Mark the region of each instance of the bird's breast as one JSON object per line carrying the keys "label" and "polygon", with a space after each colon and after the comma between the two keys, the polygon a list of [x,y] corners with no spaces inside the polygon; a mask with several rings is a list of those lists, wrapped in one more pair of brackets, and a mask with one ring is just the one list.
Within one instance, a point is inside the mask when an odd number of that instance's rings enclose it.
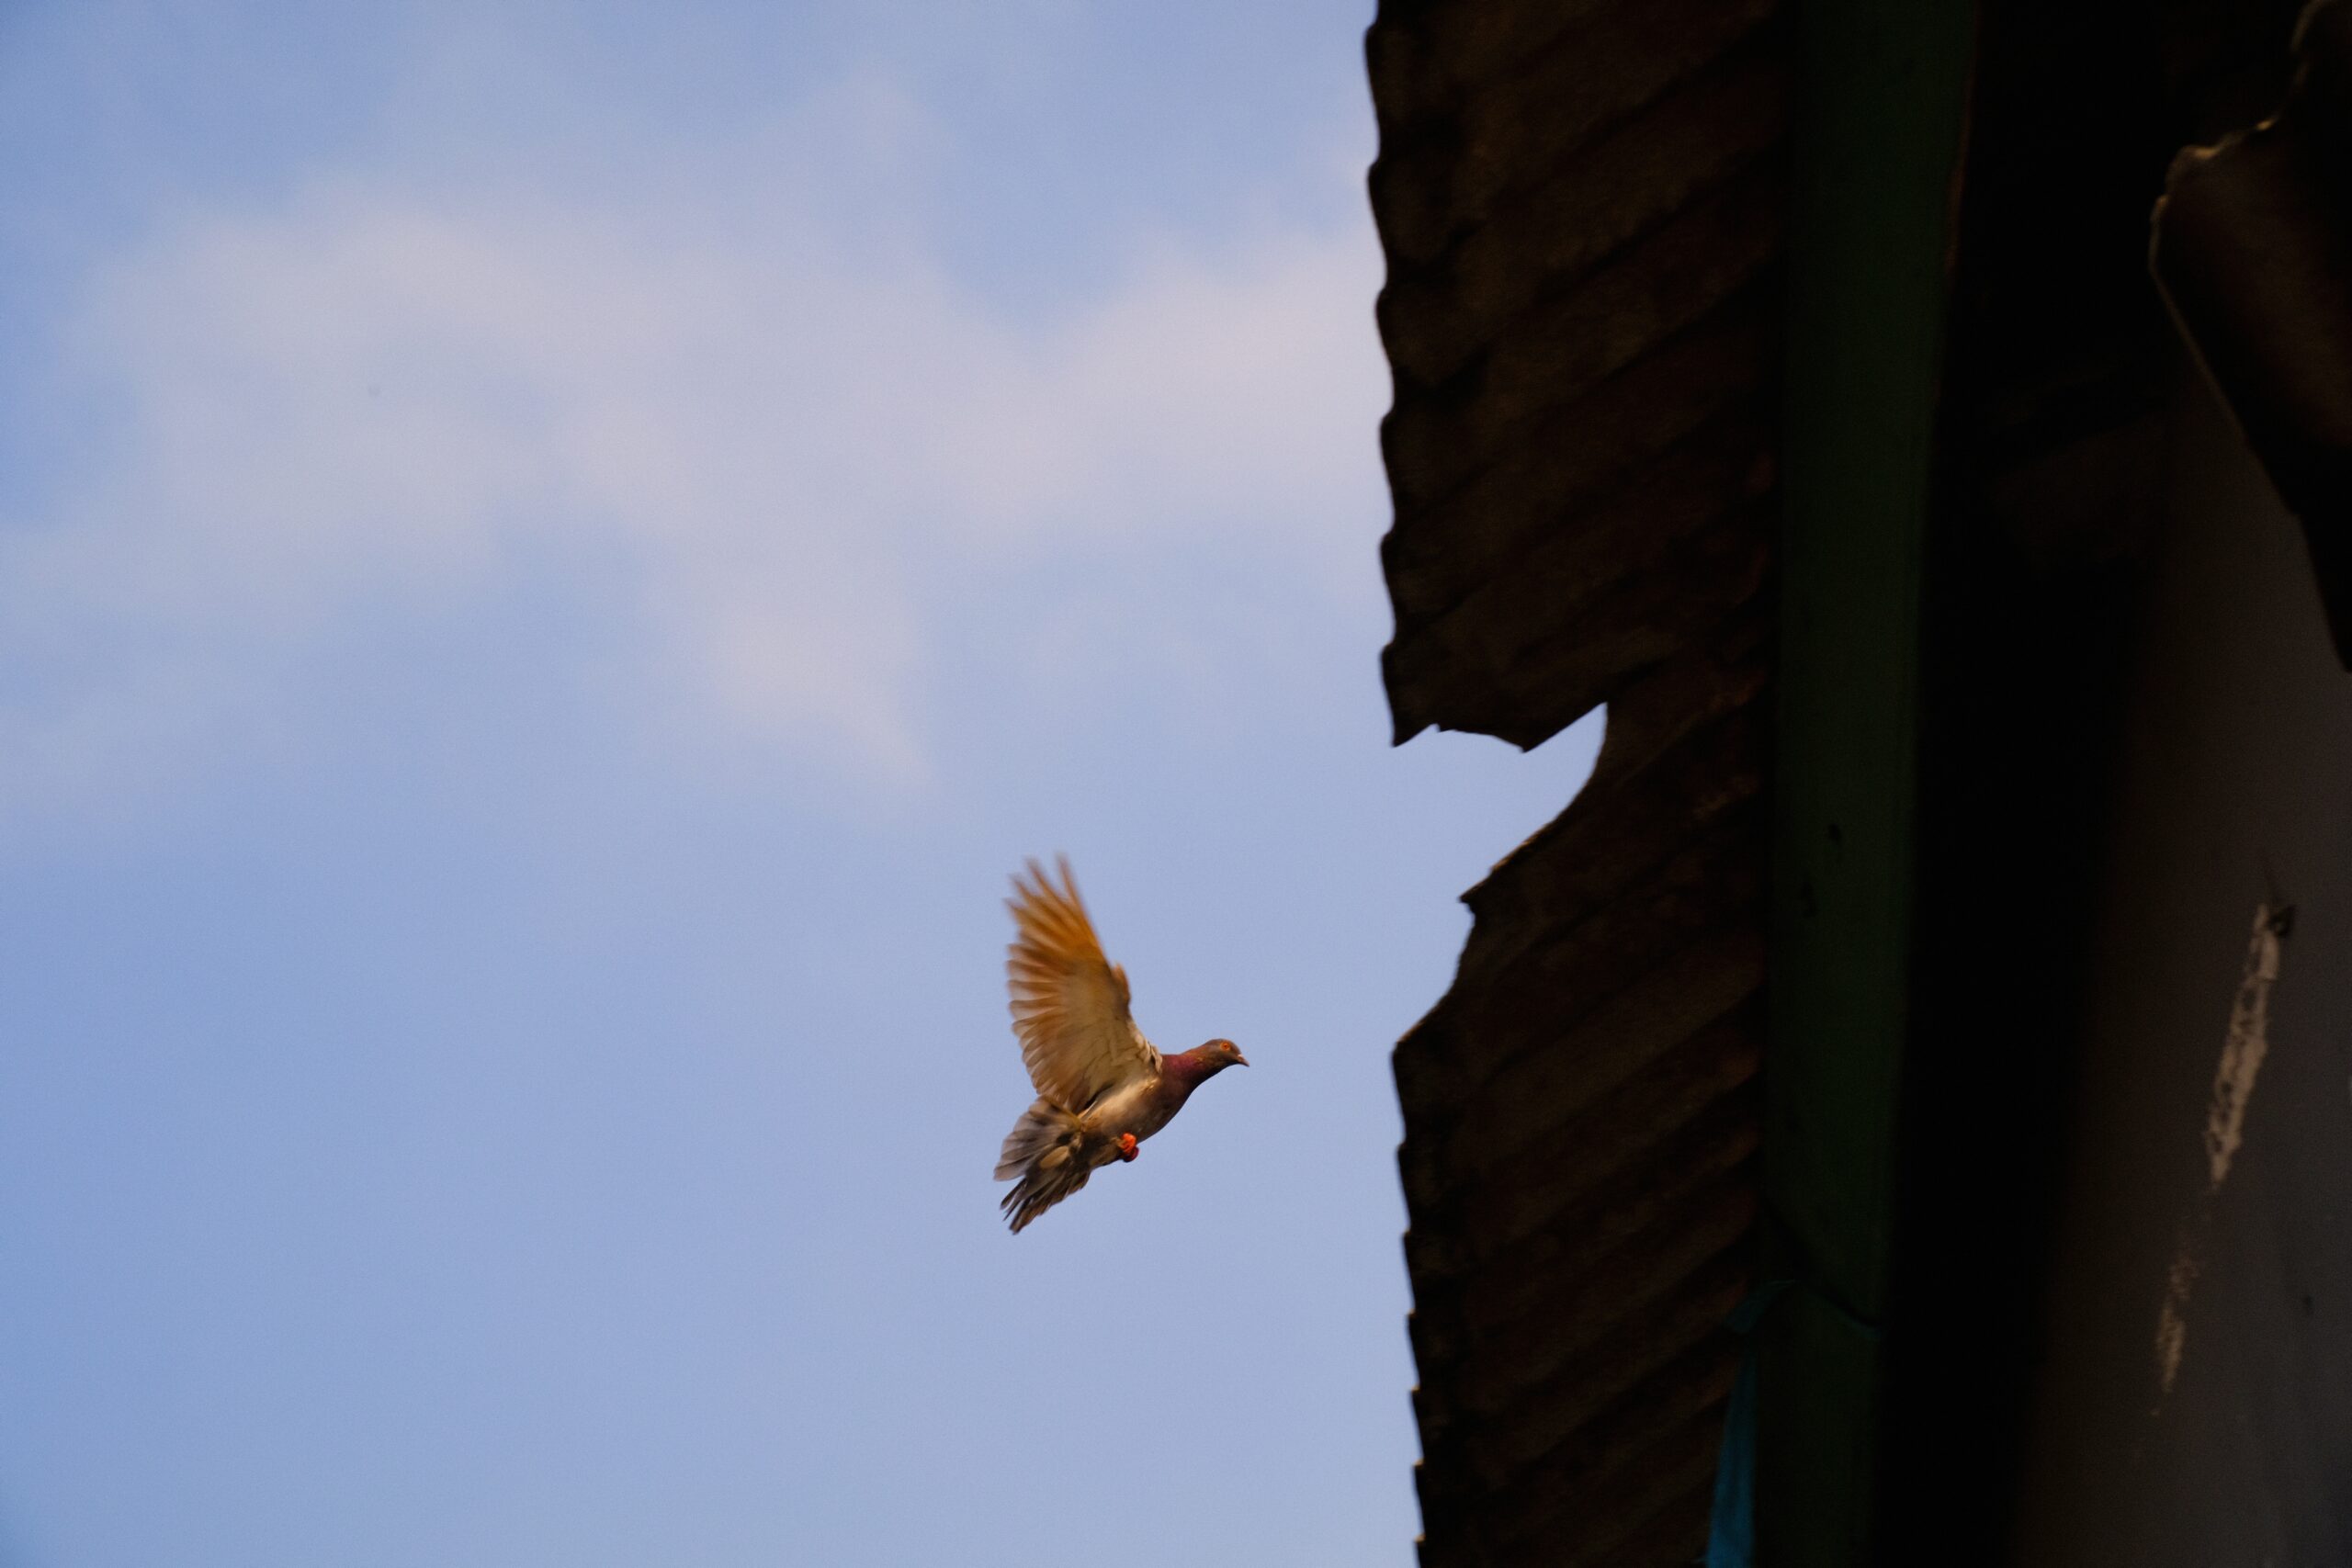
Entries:
{"label": "bird's breast", "polygon": [[1114,1139],[1119,1134],[1130,1134],[1141,1141],[1165,1126],[1177,1107],[1162,1090],[1163,1086],[1158,1077],[1144,1077],[1117,1088],[1096,1101],[1086,1119],[1093,1130]]}

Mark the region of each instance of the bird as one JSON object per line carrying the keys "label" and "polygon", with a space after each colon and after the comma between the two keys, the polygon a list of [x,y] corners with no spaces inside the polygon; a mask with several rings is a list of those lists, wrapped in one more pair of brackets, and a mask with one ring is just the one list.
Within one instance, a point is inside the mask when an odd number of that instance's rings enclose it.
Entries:
{"label": "bird", "polygon": [[1012,879],[1013,896],[1006,901],[1015,924],[1015,939],[1008,949],[1007,975],[1012,1028],[1037,1097],[1003,1141],[994,1179],[1017,1182],[999,1205],[1014,1234],[1084,1186],[1094,1170],[1115,1161],[1133,1162],[1142,1143],[1165,1127],[1201,1083],[1247,1060],[1231,1040],[1217,1038],[1185,1052],[1162,1055],[1131,1018],[1129,980],[1122,967],[1108,961],[1080,896],[1066,857],[1057,857],[1059,885],[1032,858]]}

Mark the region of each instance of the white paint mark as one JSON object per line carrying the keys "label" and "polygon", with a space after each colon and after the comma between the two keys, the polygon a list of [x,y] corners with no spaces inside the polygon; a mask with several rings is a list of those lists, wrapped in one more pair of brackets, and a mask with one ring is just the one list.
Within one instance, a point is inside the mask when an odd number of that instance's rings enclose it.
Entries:
{"label": "white paint mark", "polygon": [[2168,1273],[2166,1295],[2160,1308],[2155,1341],[2161,1394],[2169,1395],[2178,1374],[2186,1342],[2186,1306],[2202,1263],[2197,1258],[2193,1226],[2184,1225],[2181,1239]]}
{"label": "white paint mark", "polygon": [[2287,911],[2274,909],[2266,903],[2256,907],[2249,946],[2213,1084],[2205,1135],[2211,1190],[2220,1188],[2242,1143],[2244,1121],[2256,1078],[2267,1050],[2268,995],[2278,976]]}
{"label": "white paint mark", "polygon": [[2202,1239],[2210,1228],[2212,1204],[2243,1143],[2245,1120],[2257,1077],[2267,1052],[2269,991],[2279,976],[2282,943],[2291,925],[2292,907],[2256,906],[2250,939],[2211,1094],[2204,1137],[2209,1170],[2208,1186],[2183,1217],[2158,1315],[2154,1346],[2162,1397],[2170,1393],[2178,1376],[2185,1348],[2188,1302],[2203,1266]]}

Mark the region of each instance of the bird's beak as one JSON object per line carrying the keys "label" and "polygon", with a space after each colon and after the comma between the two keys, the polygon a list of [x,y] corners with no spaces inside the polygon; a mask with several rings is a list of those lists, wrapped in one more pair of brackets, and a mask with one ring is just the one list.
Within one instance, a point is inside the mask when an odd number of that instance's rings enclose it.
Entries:
{"label": "bird's beak", "polygon": [[1246,1057],[1236,1049],[1234,1055],[1235,1064],[1246,1066],[1250,1065]]}

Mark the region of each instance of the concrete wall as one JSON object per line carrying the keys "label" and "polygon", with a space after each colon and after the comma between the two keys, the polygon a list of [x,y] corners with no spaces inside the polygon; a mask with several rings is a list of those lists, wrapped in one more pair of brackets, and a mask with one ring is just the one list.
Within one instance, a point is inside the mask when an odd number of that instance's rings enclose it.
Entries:
{"label": "concrete wall", "polygon": [[[2335,659],[2301,537],[2204,386],[2184,388],[2173,421],[2168,495],[2127,704],[2093,953],[2040,1359],[2032,1377],[2014,1560],[2031,1568],[2267,1568],[2352,1562],[2352,681]],[[2257,931],[2258,914],[2290,908],[2282,935]],[[2020,1079],[2018,1096],[2049,1093],[2048,1082]]]}

